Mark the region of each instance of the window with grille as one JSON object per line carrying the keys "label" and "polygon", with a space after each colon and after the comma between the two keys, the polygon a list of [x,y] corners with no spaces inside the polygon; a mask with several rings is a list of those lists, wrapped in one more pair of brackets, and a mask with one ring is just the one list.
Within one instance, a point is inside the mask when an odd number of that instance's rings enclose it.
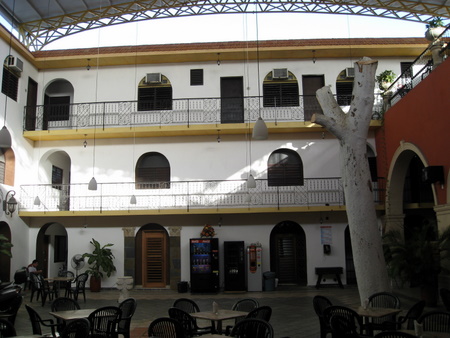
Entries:
{"label": "window with grille", "polygon": [[166,157],[159,153],[155,152],[151,152],[145,154],[140,157],[137,163],[135,175],[136,189],[170,189],[170,165]]}
{"label": "window with grille", "polygon": [[164,75],[160,75],[162,81],[158,82],[146,82],[146,78],[142,79],[139,85],[138,90],[138,111],[159,110],[172,110],[172,88],[169,80]]}
{"label": "window with grille", "polygon": [[55,166],[52,166],[52,187],[55,189],[62,190],[63,176],[63,169],[60,168]]}
{"label": "window with grille", "polygon": [[337,101],[340,106],[347,106],[351,104],[351,101],[353,89],[353,81],[337,81],[336,83],[336,87]]}
{"label": "window with grille", "polygon": [[263,84],[263,107],[284,107],[299,106],[299,89],[297,80],[295,76],[289,71],[286,79],[273,78],[273,72],[270,72],[265,78]]}
{"label": "window with grille", "polygon": [[402,77],[411,78],[413,77],[413,67],[412,69],[413,62],[402,62],[400,63],[401,69],[401,75]]}
{"label": "window with grille", "polygon": [[199,86],[204,84],[203,81],[203,69],[191,69],[190,72],[190,85],[193,86]]}
{"label": "window with grille", "polygon": [[300,157],[297,152],[289,149],[280,149],[273,152],[270,156],[268,162],[268,186],[294,186],[303,185],[304,181],[303,174],[303,165]]}
{"label": "window with grille", "polygon": [[70,118],[70,96],[53,97],[46,95],[44,99],[44,105],[45,113],[48,118],[48,121],[68,121]]}
{"label": "window with grille", "polygon": [[6,95],[15,101],[17,101],[19,77],[11,71],[6,67],[3,67],[2,86],[2,93]]}

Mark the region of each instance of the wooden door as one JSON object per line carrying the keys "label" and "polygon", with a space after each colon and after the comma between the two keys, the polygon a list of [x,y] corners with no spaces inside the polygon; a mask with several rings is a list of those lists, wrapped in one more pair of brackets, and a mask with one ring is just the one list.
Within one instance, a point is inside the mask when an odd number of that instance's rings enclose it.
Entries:
{"label": "wooden door", "polygon": [[325,84],[323,75],[307,75],[302,77],[302,81],[304,104],[304,120],[309,121],[314,113],[323,113],[320,105],[316,97],[316,91],[324,86]]}
{"label": "wooden door", "polygon": [[142,235],[142,283],[143,287],[164,288],[168,283],[167,273],[168,269],[167,264],[168,261],[167,256],[167,241],[165,233],[158,231],[144,231]]}
{"label": "wooden door", "polygon": [[[10,280],[10,272],[11,258],[8,256],[4,254],[0,253],[0,267],[1,265],[0,274],[0,278],[1,282],[9,282]],[[11,232],[9,227],[7,223],[3,222],[0,222],[0,234],[4,235],[8,240],[10,243],[11,241]]]}
{"label": "wooden door", "polygon": [[225,77],[221,79],[220,87],[221,93],[221,123],[244,123],[244,113],[243,90],[243,77]]}
{"label": "wooden door", "polygon": [[28,82],[27,97],[26,109],[25,114],[26,114],[25,119],[25,129],[29,131],[33,131],[35,130],[36,120],[36,115],[37,95],[37,91],[38,87],[37,82],[30,78],[29,78]]}

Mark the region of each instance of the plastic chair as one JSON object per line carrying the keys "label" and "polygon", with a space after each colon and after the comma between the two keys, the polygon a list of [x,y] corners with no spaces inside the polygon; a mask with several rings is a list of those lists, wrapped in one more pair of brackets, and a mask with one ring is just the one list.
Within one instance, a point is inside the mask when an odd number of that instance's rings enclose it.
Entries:
{"label": "plastic chair", "polygon": [[[239,311],[250,312],[259,307],[259,304],[257,300],[250,298],[247,298],[239,300],[237,302],[233,304],[232,309],[234,311]],[[226,326],[225,335],[229,335],[232,329],[233,325],[228,325]],[[245,318],[239,317],[235,319],[235,321],[234,325]]]}
{"label": "plastic chair", "polygon": [[148,337],[169,338],[185,338],[184,330],[182,324],[178,321],[172,318],[157,318],[151,322],[148,328]]}
{"label": "plastic chair", "polygon": [[232,337],[242,338],[246,338],[250,337],[255,338],[273,338],[274,334],[273,329],[270,323],[261,319],[255,318],[249,318],[242,320],[236,324],[233,328],[231,332]]}
{"label": "plastic chair", "polygon": [[31,293],[30,298],[30,302],[34,301],[33,300],[34,294],[36,294],[36,301],[38,301],[41,294],[41,288],[42,288],[40,280],[37,274],[31,273],[30,275],[29,273],[30,285]]}
{"label": "plastic chair", "polygon": [[7,319],[14,327],[16,317],[21,305],[23,301],[23,298],[20,294],[16,293],[14,297],[12,299],[8,300],[8,304],[4,310],[0,311],[0,318],[5,319]]}
{"label": "plastic chair", "polygon": [[438,311],[432,311],[424,313],[418,320],[418,323],[422,324],[423,331],[443,332],[447,333],[450,332],[450,312]]}
{"label": "plastic chair", "polygon": [[244,319],[255,318],[261,319],[267,322],[269,322],[271,317],[272,312],[272,308],[269,306],[261,306],[251,311]]}
{"label": "plastic chair", "polygon": [[[369,303],[369,307],[376,308],[385,308],[400,309],[400,299],[395,295],[391,293],[387,292],[379,292],[371,295],[368,299]],[[387,321],[394,322],[396,321],[396,315],[389,315],[378,318],[373,318],[371,322],[366,324],[366,329],[368,333],[372,332],[375,330],[383,330],[383,323]]]}
{"label": "plastic chair", "polygon": [[90,325],[89,320],[85,318],[80,318],[82,319],[71,320],[73,321],[68,322],[64,329],[61,333],[59,338],[82,338],[89,337],[90,329]]}
{"label": "plastic chair", "polygon": [[59,273],[58,276],[63,277],[71,277],[72,279],[64,283],[65,297],[70,297],[71,288],[72,286],[72,282],[74,281],[75,277],[74,273],[70,271],[64,270]]}
{"label": "plastic chair", "polygon": [[414,335],[412,335],[408,333],[396,331],[382,331],[374,336],[374,338],[418,338]]}
{"label": "plastic chair", "polygon": [[122,313],[117,326],[117,333],[121,334],[126,338],[130,338],[130,330],[131,320],[135,312],[137,305],[137,301],[133,298],[128,298],[124,300],[118,306]]}
{"label": "plastic chair", "polygon": [[445,288],[441,288],[440,290],[440,294],[441,300],[444,306],[447,311],[450,311],[450,290]]}
{"label": "plastic chair", "polygon": [[29,306],[25,304],[25,307],[29,315],[30,320],[32,327],[33,335],[38,335],[42,336],[42,330],[41,325],[45,327],[47,327],[51,329],[51,334],[53,337],[57,337],[56,330],[58,325],[54,323],[52,319],[42,319],[38,313],[32,308]]}
{"label": "plastic chair", "polygon": [[85,289],[85,285],[88,278],[88,274],[86,273],[82,273],[76,277],[74,281],[75,285],[72,289],[71,287],[69,294],[77,301],[78,300],[78,296],[81,292],[83,294],[84,302],[86,302]]}
{"label": "plastic chair", "polygon": [[196,303],[196,302],[190,299],[186,298],[180,298],[176,300],[175,300],[172,306],[173,307],[180,309],[188,313],[200,312],[199,306]]}
{"label": "plastic chair", "polygon": [[315,311],[315,312],[319,319],[320,329],[320,337],[322,338],[326,338],[327,334],[331,332],[331,328],[329,324],[330,323],[325,320],[324,321],[323,313],[325,309],[333,305],[332,303],[327,297],[319,295],[316,295],[313,299],[313,307]]}
{"label": "plastic chair", "polygon": [[42,306],[44,306],[48,296],[49,300],[53,300],[53,298],[57,298],[58,294],[58,291],[54,284],[53,288],[48,281],[44,279],[45,278],[41,275],[37,275],[37,280],[38,278],[41,288],[40,287],[41,302]]}
{"label": "plastic chair", "polygon": [[363,320],[361,316],[353,310],[344,306],[338,306],[334,305],[326,308],[323,312],[323,318],[328,324],[331,330],[332,338],[342,338],[341,332],[335,332],[331,325],[331,318],[337,315],[345,318],[346,324],[347,325],[346,330],[347,332],[351,332],[351,334],[362,335],[364,330]]}
{"label": "plastic chair", "polygon": [[108,338],[113,337],[117,337],[117,323],[121,316],[121,311],[118,307],[114,306],[106,306],[97,309],[90,314],[88,318],[90,324],[91,332],[90,337],[106,337]]}
{"label": "plastic chair", "polygon": [[382,323],[383,330],[397,330],[402,329],[403,324],[407,323],[405,329],[412,330],[414,329],[414,321],[418,319],[422,314],[425,307],[425,301],[422,300],[413,305],[404,316],[399,316],[397,321],[387,321]]}
{"label": "plastic chair", "polygon": [[4,318],[0,318],[0,337],[11,337],[16,336],[16,331],[13,324],[8,320]]}
{"label": "plastic chair", "polygon": [[192,337],[209,333],[213,332],[212,326],[204,327],[198,327],[197,323],[191,315],[185,311],[178,308],[172,307],[168,309],[169,317],[179,321],[182,325],[185,333],[187,337]]}
{"label": "plastic chair", "polygon": [[[53,312],[71,310],[75,310],[80,309],[80,304],[79,306],[78,302],[73,299],[65,297],[59,297],[52,302],[51,307],[51,311]],[[58,330],[58,332],[62,332],[66,325],[65,321],[61,319],[57,318]]]}

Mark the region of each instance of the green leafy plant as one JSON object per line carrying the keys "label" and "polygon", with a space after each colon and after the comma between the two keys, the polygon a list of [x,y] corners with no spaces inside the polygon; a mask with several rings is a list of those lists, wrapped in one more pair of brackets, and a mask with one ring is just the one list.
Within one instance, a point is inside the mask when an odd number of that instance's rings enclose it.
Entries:
{"label": "green leafy plant", "polygon": [[7,237],[6,237],[2,234],[0,234],[0,253],[5,255],[9,257],[12,257],[11,251],[11,247],[13,247],[13,246],[9,241]]}
{"label": "green leafy plant", "polygon": [[444,27],[444,25],[443,21],[441,17],[434,17],[433,19],[427,22],[426,28],[433,28],[440,27]]}
{"label": "green leafy plant", "polygon": [[110,248],[113,244],[109,243],[103,246],[101,246],[99,242],[92,238],[91,244],[95,247],[92,253],[87,253],[83,254],[83,258],[88,258],[87,263],[91,266],[86,272],[95,278],[102,278],[104,272],[108,278],[112,273],[116,271],[113,260],[115,257],[112,252]]}
{"label": "green leafy plant", "polygon": [[386,70],[376,76],[376,80],[378,84],[380,90],[384,91],[387,90],[386,85],[386,84],[390,84],[393,83],[396,78],[396,74],[391,70]]}

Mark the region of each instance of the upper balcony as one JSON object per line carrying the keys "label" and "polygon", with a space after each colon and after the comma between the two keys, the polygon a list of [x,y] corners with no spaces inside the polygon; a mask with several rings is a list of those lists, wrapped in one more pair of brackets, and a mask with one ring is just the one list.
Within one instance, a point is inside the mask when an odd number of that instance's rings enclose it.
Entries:
{"label": "upper balcony", "polygon": [[[314,96],[299,96],[297,105],[278,107],[273,104],[269,107],[265,106],[263,97],[226,98],[208,98],[174,99],[169,102],[159,101],[159,107],[155,107],[155,102],[131,101],[99,102],[90,102],[67,104],[30,106],[24,108],[24,137],[34,141],[45,140],[88,139],[93,137],[100,138],[121,138],[187,135],[205,135],[230,134],[245,134],[249,132],[260,115],[266,123],[270,134],[300,132],[323,131],[324,127],[310,122],[311,116],[315,113],[322,113],[321,107]],[[381,95],[375,95],[371,128],[375,128],[381,126],[383,103]],[[348,109],[351,97],[347,95],[340,95],[336,99],[343,109]],[[150,104],[155,109],[148,109]]]}

